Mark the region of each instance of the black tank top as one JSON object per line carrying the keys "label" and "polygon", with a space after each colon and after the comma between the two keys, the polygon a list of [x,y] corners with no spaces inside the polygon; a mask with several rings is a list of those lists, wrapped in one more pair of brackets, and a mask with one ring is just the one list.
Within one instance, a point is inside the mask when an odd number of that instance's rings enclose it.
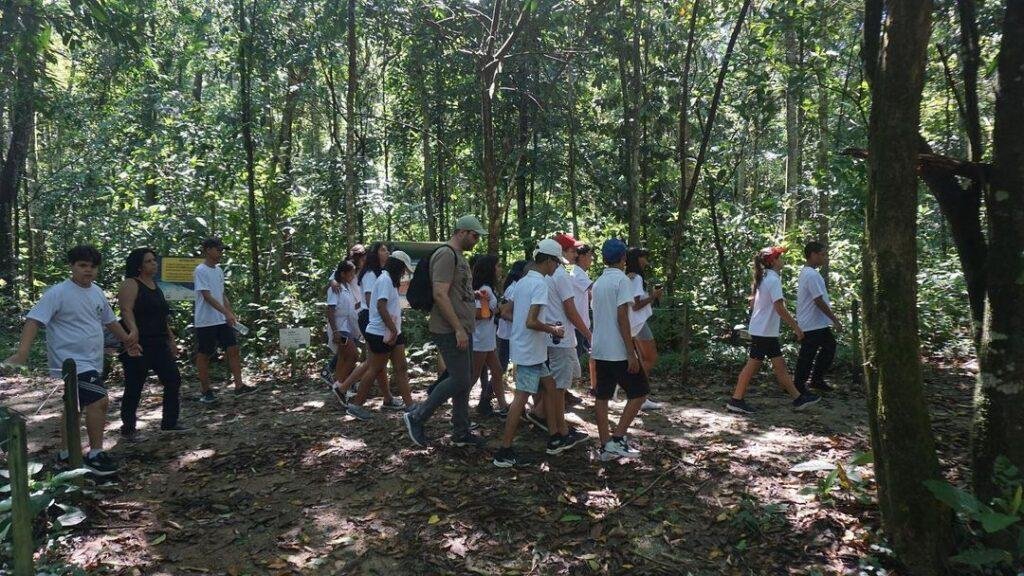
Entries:
{"label": "black tank top", "polygon": [[166,337],[168,333],[167,322],[170,311],[164,295],[158,285],[151,289],[135,277],[134,279],[139,287],[134,307],[134,313],[140,337]]}

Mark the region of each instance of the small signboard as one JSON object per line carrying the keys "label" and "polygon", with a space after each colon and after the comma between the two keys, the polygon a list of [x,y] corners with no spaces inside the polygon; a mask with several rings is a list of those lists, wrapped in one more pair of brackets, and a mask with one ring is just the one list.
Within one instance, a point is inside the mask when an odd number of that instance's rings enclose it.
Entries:
{"label": "small signboard", "polygon": [[279,329],[279,336],[280,348],[283,350],[293,350],[310,346],[311,338],[310,328],[304,327],[294,327],[292,328],[283,328]]}
{"label": "small signboard", "polygon": [[161,257],[158,263],[158,272],[157,281],[167,300],[172,301],[178,301],[195,300],[193,279],[195,268],[205,260],[201,258]]}

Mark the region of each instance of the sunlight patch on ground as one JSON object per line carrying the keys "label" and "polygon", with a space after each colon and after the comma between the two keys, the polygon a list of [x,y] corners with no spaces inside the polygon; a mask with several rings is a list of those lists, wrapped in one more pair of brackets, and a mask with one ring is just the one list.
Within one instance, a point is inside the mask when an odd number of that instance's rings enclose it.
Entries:
{"label": "sunlight patch on ground", "polygon": [[212,449],[201,449],[186,452],[180,456],[171,464],[171,468],[176,471],[180,470],[193,464],[201,460],[212,458],[216,453],[216,451]]}
{"label": "sunlight patch on ground", "polygon": [[339,452],[353,452],[367,449],[366,443],[360,439],[350,438],[339,436],[330,439],[323,443],[323,447],[315,454],[315,458],[320,458],[329,454]]}

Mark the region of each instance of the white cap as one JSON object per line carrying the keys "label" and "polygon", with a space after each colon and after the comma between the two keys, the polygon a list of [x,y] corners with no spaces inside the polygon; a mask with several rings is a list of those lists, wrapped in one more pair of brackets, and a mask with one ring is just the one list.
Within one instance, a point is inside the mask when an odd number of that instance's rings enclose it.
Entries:
{"label": "white cap", "polygon": [[554,239],[545,239],[540,241],[534,254],[540,253],[556,257],[561,263],[566,264],[570,263],[567,259],[563,257],[563,250],[561,245]]}
{"label": "white cap", "polygon": [[398,250],[391,253],[389,257],[401,260],[405,264],[408,270],[412,271],[412,262],[410,256],[406,252]]}

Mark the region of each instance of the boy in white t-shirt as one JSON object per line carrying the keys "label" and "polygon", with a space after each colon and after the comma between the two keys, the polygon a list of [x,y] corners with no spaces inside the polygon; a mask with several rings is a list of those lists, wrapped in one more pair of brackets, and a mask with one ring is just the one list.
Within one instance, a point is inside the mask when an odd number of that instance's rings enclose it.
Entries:
{"label": "boy in white t-shirt", "polygon": [[195,294],[194,325],[197,345],[196,364],[201,390],[200,402],[211,405],[217,401],[210,385],[209,368],[210,356],[216,353],[218,346],[224,350],[234,379],[236,395],[246,394],[255,390],[254,386],[245,385],[242,380],[240,352],[234,329],[238,322],[225,291],[224,272],[219,265],[226,247],[219,238],[212,237],[204,240],[201,246],[204,262],[198,265],[194,272],[194,288]]}
{"label": "boy in white t-shirt", "polygon": [[[71,278],[48,289],[27,316],[17,351],[5,361],[9,365],[26,365],[31,346],[41,326],[46,327],[48,365],[51,377],[62,378],[62,363],[68,359],[75,360],[78,375],[78,407],[84,413],[90,448],[84,459],[84,466],[97,475],[104,476],[115,474],[119,468],[103,450],[104,432],[109,401],[103,381],[104,328],[110,330],[124,345],[130,355],[138,356],[141,352],[138,346],[138,334],[126,332],[115,316],[102,290],[94,282],[103,257],[93,246],[79,245],[68,251],[67,261],[71,269]],[[61,433],[65,448],[61,455],[66,458],[67,450],[82,448],[68,447],[62,423]]]}
{"label": "boy in white t-shirt", "polygon": [[[551,275],[562,263],[561,248],[556,241],[548,239],[540,243],[534,257],[535,268],[531,270],[517,283],[511,308],[512,331],[510,341],[510,356],[515,368],[515,389],[514,398],[510,406],[501,447],[494,456],[493,463],[496,467],[506,468],[516,466],[517,460],[512,445],[527,400],[542,389],[547,396],[557,393],[554,379],[547,365],[548,337],[563,338],[566,334],[566,327],[547,323],[544,308],[549,305],[548,286],[545,277]],[[561,437],[556,433],[549,438],[548,453],[559,453],[562,445]],[[557,414],[552,409],[547,412],[547,428],[552,431],[558,430]],[[558,451],[551,452],[552,447]]]}
{"label": "boy in white t-shirt", "polygon": [[832,309],[825,282],[817,269],[826,263],[827,257],[824,246],[820,243],[811,241],[804,247],[805,264],[798,277],[797,322],[804,333],[795,371],[795,384],[798,390],[805,392],[808,386],[817,390],[828,391],[832,388],[824,380],[824,376],[834,360],[837,343],[831,327],[841,331],[841,324]]}
{"label": "boy in white t-shirt", "polygon": [[[640,452],[630,446],[626,438],[628,428],[640,410],[649,392],[648,381],[633,341],[629,314],[635,295],[632,283],[624,271],[627,247],[620,239],[608,239],[602,247],[602,254],[606,267],[592,287],[593,333],[591,352],[595,365],[594,389],[596,418],[601,446],[599,457],[603,462],[619,458],[637,458]],[[615,430],[610,432],[608,404],[619,385],[626,392],[627,401]]]}
{"label": "boy in white t-shirt", "polygon": [[737,413],[751,414],[757,411],[743,399],[751,379],[756,375],[765,359],[770,359],[776,379],[793,400],[792,405],[795,410],[802,410],[818,402],[821,398],[812,394],[799,392],[794,385],[783,358],[779,337],[780,318],[795,331],[798,342],[804,338],[803,332],[786,308],[779,273],[783,268],[782,255],[786,250],[781,247],[770,247],[762,250],[755,255],[753,268],[752,311],[748,329],[752,339],[748,360],[740,374],[733,394],[726,406],[727,410]]}

